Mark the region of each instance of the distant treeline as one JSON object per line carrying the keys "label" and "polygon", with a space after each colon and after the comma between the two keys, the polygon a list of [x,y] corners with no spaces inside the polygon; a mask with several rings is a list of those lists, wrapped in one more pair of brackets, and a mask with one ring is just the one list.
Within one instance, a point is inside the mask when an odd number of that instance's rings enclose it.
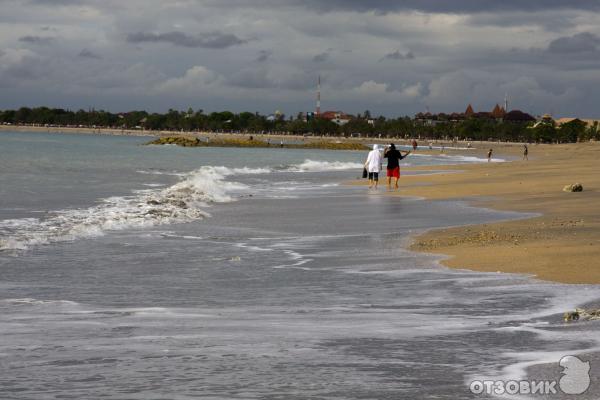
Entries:
{"label": "distant treeline", "polygon": [[52,109],[47,107],[31,108],[24,107],[17,110],[0,111],[0,124],[125,129],[137,129],[178,132],[183,131],[191,132],[198,131],[250,133],[270,133],[329,136],[393,137],[431,139],[484,140],[534,142],[573,142],[593,139],[600,140],[600,128],[596,125],[589,127],[582,121],[576,120],[557,127],[553,122],[538,123],[534,128],[534,122],[505,122],[484,118],[469,118],[459,121],[437,122],[434,126],[408,117],[390,118],[380,117],[372,119],[368,111],[351,119],[347,124],[340,126],[329,120],[318,118],[306,120],[300,115],[287,117],[281,113],[275,116],[265,116],[258,113],[244,112],[236,114],[228,111],[207,113],[190,109],[186,111],[170,110],[164,114],[135,111],[124,113],[113,113],[105,111]]}

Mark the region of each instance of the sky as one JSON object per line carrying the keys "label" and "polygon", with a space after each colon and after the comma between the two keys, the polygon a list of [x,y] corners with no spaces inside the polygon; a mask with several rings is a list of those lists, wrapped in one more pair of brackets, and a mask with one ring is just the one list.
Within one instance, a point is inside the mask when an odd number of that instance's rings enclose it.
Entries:
{"label": "sky", "polygon": [[534,114],[550,113],[554,116],[600,117],[600,0],[560,0],[327,0],[0,0],[0,109],[41,106],[77,109],[103,109],[115,112],[143,109],[157,113],[169,110],[248,111],[266,114],[279,110],[289,115],[314,110],[318,75],[322,83],[322,110],[339,110],[355,114],[369,110],[371,114],[395,117],[424,112],[462,112],[470,102],[476,111],[489,111],[508,96],[509,109],[519,109]]}

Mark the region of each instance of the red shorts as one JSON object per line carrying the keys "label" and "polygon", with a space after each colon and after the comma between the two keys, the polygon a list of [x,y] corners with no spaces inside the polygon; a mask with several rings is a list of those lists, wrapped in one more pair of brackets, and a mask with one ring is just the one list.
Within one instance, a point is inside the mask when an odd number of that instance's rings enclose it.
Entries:
{"label": "red shorts", "polygon": [[393,169],[387,169],[387,177],[392,177],[399,178],[400,176],[400,169],[401,168],[397,167]]}

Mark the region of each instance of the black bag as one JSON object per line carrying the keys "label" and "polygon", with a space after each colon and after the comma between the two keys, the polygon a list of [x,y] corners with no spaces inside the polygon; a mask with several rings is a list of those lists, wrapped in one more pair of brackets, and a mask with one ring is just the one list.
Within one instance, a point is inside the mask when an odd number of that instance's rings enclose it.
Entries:
{"label": "black bag", "polygon": [[366,178],[368,177],[368,173],[366,168],[363,168],[362,178]]}

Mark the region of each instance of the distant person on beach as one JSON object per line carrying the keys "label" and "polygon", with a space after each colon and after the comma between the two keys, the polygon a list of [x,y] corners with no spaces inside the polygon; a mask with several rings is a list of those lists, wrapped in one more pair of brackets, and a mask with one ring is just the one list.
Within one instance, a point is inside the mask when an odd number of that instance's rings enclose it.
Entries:
{"label": "distant person on beach", "polygon": [[528,160],[528,146],[526,145],[524,145],[523,160]]}
{"label": "distant person on beach", "polygon": [[381,171],[382,163],[382,157],[381,153],[377,144],[375,144],[372,151],[370,151],[364,165],[367,170],[368,174],[369,184],[369,189],[373,188],[378,189],[378,182],[379,172]]}
{"label": "distant person on beach", "polygon": [[489,162],[491,162],[492,159],[493,149],[490,148],[487,155],[488,161]]}
{"label": "distant person on beach", "polygon": [[416,151],[418,146],[418,144],[416,140],[414,138],[412,142],[413,151]]}
{"label": "distant person on beach", "polygon": [[388,158],[387,171],[387,184],[388,190],[391,190],[391,181],[393,177],[395,180],[395,189],[398,189],[398,182],[400,175],[400,166],[399,161],[409,155],[411,151],[406,152],[403,156],[399,150],[397,150],[395,146],[392,142],[384,151],[384,158]]}

